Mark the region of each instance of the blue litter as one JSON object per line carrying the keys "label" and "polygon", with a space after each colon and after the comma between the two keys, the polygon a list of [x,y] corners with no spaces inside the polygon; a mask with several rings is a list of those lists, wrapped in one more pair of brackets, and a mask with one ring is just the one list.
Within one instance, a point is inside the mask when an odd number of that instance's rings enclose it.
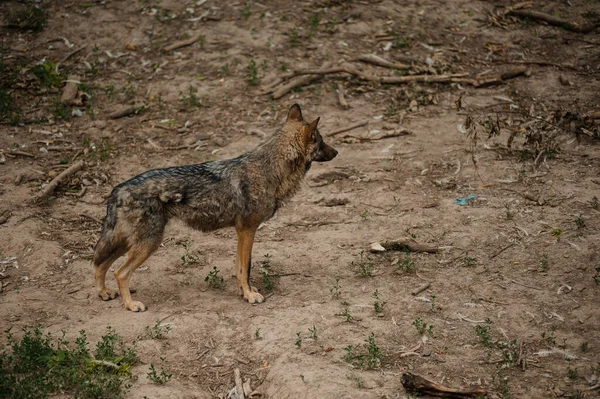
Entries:
{"label": "blue litter", "polygon": [[477,198],[477,195],[473,194],[471,194],[467,196],[462,198],[455,199],[454,203],[460,205],[460,206],[464,206],[468,204],[468,202]]}

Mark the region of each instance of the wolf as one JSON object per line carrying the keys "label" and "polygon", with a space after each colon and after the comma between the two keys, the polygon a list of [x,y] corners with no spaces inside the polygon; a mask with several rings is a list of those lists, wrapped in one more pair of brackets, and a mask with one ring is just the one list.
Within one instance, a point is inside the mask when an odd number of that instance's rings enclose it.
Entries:
{"label": "wolf", "polygon": [[326,162],[335,158],[338,152],[324,141],[317,127],[320,117],[310,123],[305,122],[299,104],[294,104],[289,110],[283,127],[259,147],[236,158],[190,165],[149,170],[114,187],[107,203],[107,210],[100,237],[95,247],[92,263],[95,267],[96,290],[102,300],[111,300],[117,296],[117,292],[107,288],[105,283],[106,273],[115,260],[127,253],[126,261],[114,271],[120,294],[127,309],[136,312],[146,311],[146,305],[132,299],[129,284],[133,272],[148,259],[161,243],[166,225],[172,219],[179,219],[192,228],[205,232],[227,227],[235,227],[238,239],[235,266],[235,276],[239,294],[250,303],[260,303],[265,300],[255,287],[250,286],[251,256],[255,233],[261,223],[273,217],[277,210],[299,190],[302,180],[311,167],[312,162]]}

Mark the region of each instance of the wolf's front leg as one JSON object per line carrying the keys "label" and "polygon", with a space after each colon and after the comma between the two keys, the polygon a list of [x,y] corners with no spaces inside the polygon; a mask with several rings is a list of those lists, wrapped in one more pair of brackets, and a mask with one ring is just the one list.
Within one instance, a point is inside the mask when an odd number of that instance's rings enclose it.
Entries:
{"label": "wolf's front leg", "polygon": [[236,231],[238,236],[238,243],[236,261],[236,280],[239,292],[250,303],[260,303],[264,301],[264,297],[259,293],[256,288],[249,286],[251,266],[251,256],[256,227],[249,228],[243,227],[236,227]]}

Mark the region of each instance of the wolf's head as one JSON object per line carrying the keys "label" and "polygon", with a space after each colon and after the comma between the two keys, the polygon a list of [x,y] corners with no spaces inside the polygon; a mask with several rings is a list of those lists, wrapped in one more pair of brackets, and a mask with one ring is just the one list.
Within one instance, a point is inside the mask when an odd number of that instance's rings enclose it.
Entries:
{"label": "wolf's head", "polygon": [[288,112],[285,130],[294,134],[296,141],[299,146],[303,156],[306,170],[310,169],[311,162],[326,162],[331,160],[339,153],[334,148],[325,143],[317,127],[320,117],[310,123],[304,121],[299,104],[294,104]]}

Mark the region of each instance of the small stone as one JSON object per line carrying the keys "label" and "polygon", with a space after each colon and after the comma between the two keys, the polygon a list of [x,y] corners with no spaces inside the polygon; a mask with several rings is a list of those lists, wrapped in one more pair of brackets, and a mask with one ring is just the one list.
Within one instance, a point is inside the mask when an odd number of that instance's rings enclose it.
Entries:
{"label": "small stone", "polygon": [[422,355],[423,357],[427,357],[431,356],[431,352],[432,354],[431,350],[427,349],[423,351]]}

